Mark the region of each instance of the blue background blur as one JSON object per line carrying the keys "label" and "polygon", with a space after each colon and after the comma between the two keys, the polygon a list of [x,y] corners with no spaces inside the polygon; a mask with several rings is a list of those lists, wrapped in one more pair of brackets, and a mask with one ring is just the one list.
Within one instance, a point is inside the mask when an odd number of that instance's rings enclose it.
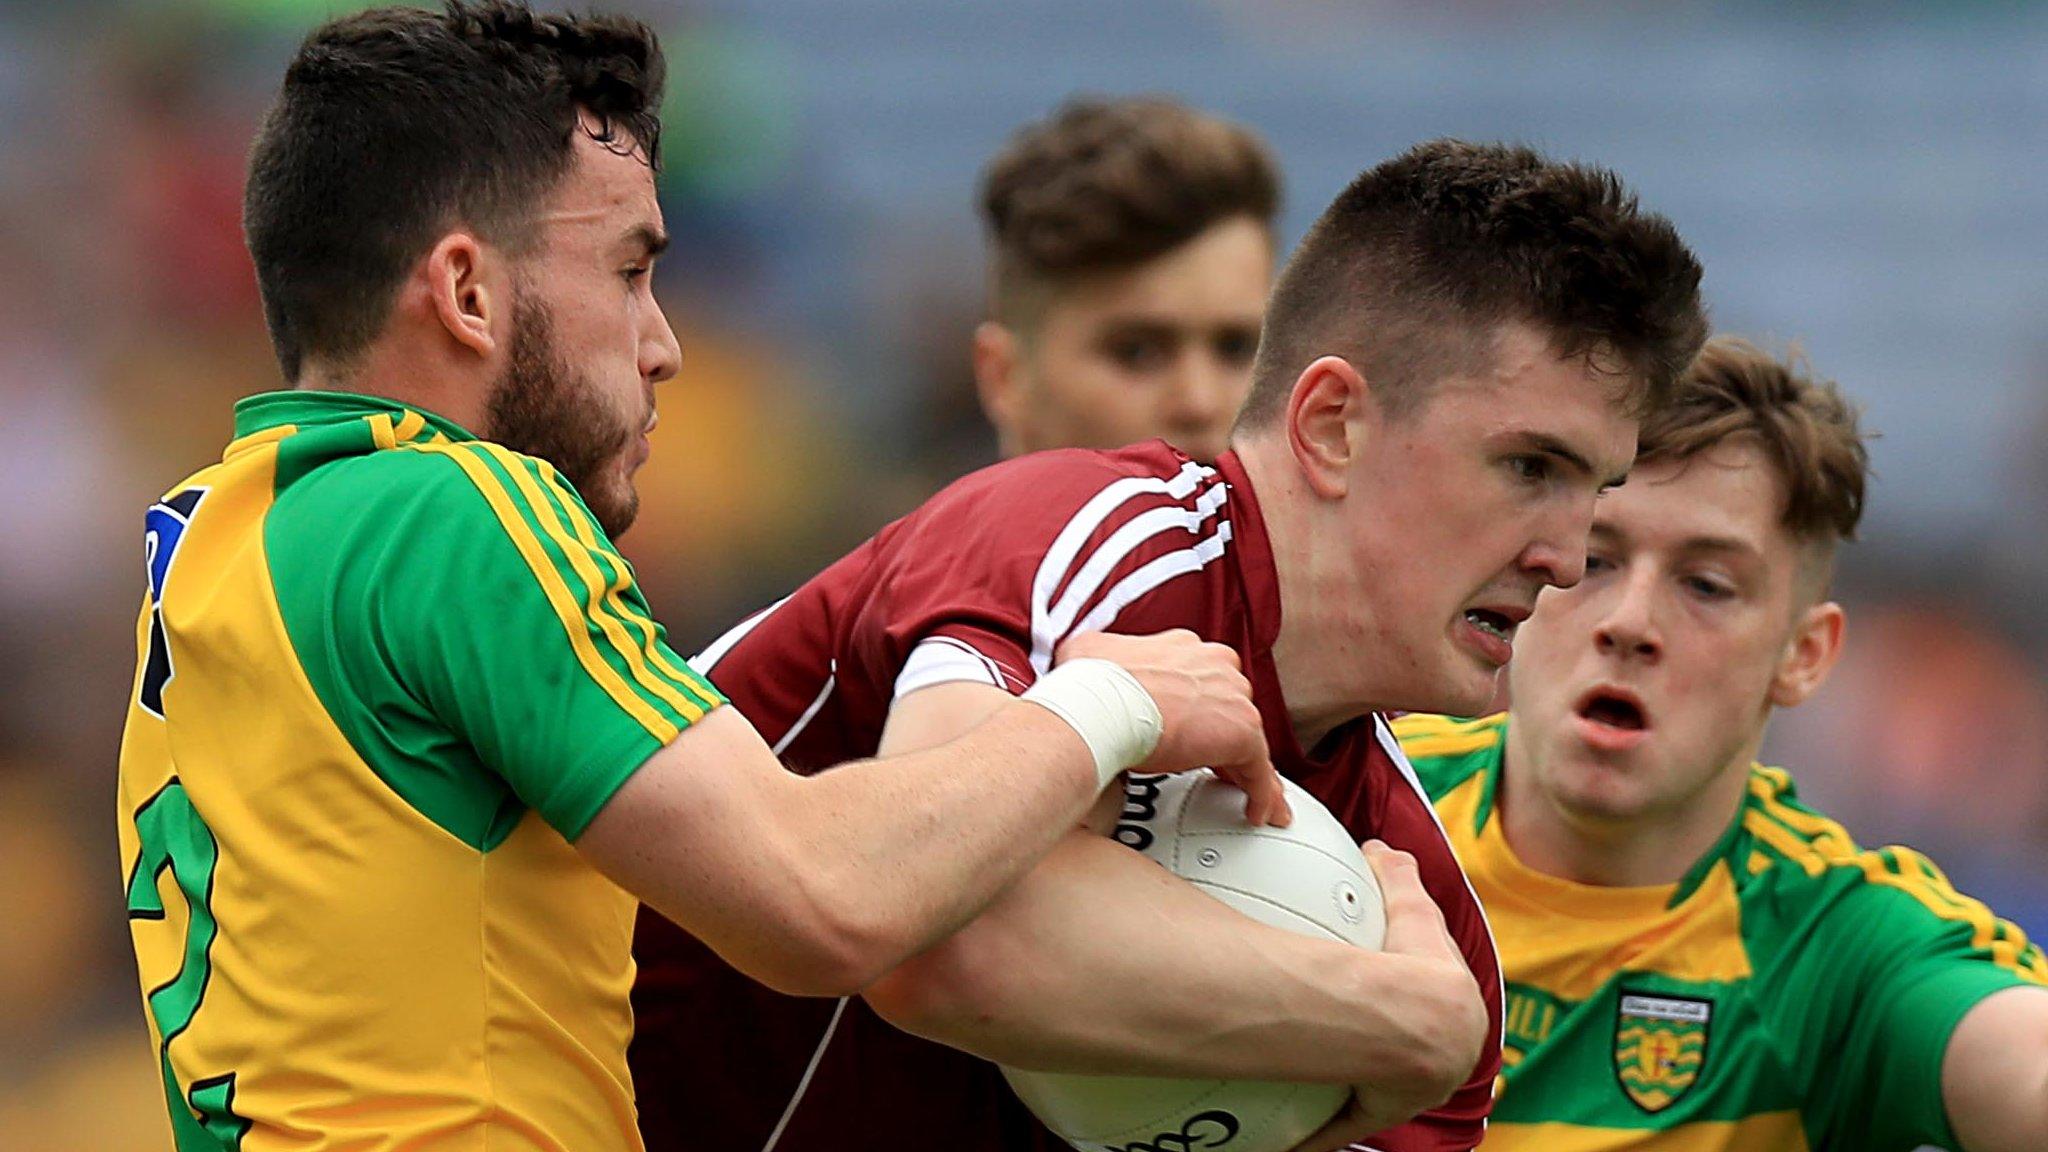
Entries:
{"label": "blue background blur", "polygon": [[[2022,4],[1669,3],[1630,7],[1437,0],[1361,2],[731,0],[626,4],[663,31],[672,66],[663,201],[677,242],[658,284],[687,352],[683,376],[667,386],[641,523],[624,541],[679,649],[690,651],[961,471],[993,458],[970,388],[966,343],[980,306],[980,242],[971,203],[978,169],[1008,132],[1074,93],[1173,93],[1265,132],[1288,174],[1287,245],[1353,173],[1426,136],[1514,138],[1615,167],[1679,226],[1703,258],[1717,326],[1780,344],[1794,340],[1866,405],[1878,475],[1865,540],[1846,555],[1840,592],[1852,611],[1849,658],[1821,699],[1779,720],[1769,752],[1865,841],[1914,843],[2031,932],[2048,931],[2048,673],[2048,323],[2048,10]],[[141,576],[140,512],[163,488],[219,453],[233,399],[277,383],[237,225],[246,144],[299,35],[340,4],[262,0],[0,3],[0,775],[0,1132],[9,1146],[59,1150],[169,1146],[121,915],[111,802]]]}

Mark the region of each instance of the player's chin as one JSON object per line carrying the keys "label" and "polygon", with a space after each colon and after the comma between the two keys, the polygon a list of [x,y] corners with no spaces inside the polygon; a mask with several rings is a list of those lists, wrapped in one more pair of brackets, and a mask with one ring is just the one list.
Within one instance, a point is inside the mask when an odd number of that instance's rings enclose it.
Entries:
{"label": "player's chin", "polygon": [[1469,655],[1454,652],[1451,659],[1446,661],[1429,692],[1408,710],[1469,717],[1483,714],[1495,699],[1500,669],[1474,661]]}
{"label": "player's chin", "polygon": [[590,493],[586,499],[592,514],[609,538],[616,539],[630,527],[637,517],[639,506],[639,495],[628,474],[622,472],[600,490]]}
{"label": "player's chin", "polygon": [[1562,787],[1553,787],[1565,809],[1584,819],[1611,822],[1634,820],[1652,807],[1651,798],[1646,794],[1645,781],[1610,764],[1589,761],[1567,766]]}

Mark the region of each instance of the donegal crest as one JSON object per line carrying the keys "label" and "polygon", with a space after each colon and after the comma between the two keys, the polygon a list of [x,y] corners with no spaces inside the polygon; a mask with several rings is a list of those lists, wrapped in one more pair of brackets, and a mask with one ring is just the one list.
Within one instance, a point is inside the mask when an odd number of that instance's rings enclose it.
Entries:
{"label": "donegal crest", "polygon": [[1650,1113],[1662,1111],[1684,1094],[1696,1082],[1705,1057],[1712,1003],[1708,1000],[1623,993],[1620,998],[1613,1051],[1616,1075],[1623,1090],[1638,1107]]}

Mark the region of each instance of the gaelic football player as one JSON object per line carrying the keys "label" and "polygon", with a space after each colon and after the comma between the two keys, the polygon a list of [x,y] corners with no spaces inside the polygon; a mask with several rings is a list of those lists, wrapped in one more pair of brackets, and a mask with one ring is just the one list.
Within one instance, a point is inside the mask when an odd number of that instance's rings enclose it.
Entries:
{"label": "gaelic football player", "polygon": [[1903,1152],[1925,1143],[1970,1152],[2019,1152],[2048,1148],[2048,962],[2016,927],[1952,888],[1934,863],[1907,848],[1861,849],[1840,825],[1801,803],[1788,773],[1755,762],[1770,712],[1804,702],[1824,683],[1844,640],[1844,610],[1827,597],[1837,546],[1854,533],[1864,502],[1866,455],[1854,412],[1835,389],[1739,340],[1716,338],[1682,380],[1674,403],[1648,421],[1635,474],[1597,507],[1584,582],[1546,593],[1517,643],[1510,713],[1472,722],[1408,716],[1395,724],[1489,913],[1508,980],[1506,1067],[1486,1149],[1627,1152]]}
{"label": "gaelic football player", "polygon": [[1166,99],[1077,100],[1015,134],[982,174],[980,205],[988,238],[990,317],[974,332],[973,353],[977,389],[1005,456],[1061,447],[1114,448],[1159,436],[1204,462],[1221,453],[1247,390],[1274,263],[1281,180],[1266,147],[1247,129]]}
{"label": "gaelic football player", "polygon": [[1075,638],[1053,684],[943,748],[803,780],[784,771],[751,726],[667,648],[610,537],[631,523],[656,383],[675,373],[679,350],[648,283],[665,240],[653,182],[663,61],[647,28],[618,18],[539,16],[518,3],[484,2],[370,10],[319,27],[298,51],[253,150],[245,210],[249,240],[287,390],[243,400],[223,459],[175,486],[146,514],[147,589],[121,757],[119,836],[133,946],[179,1151],[511,1147],[626,1151],[640,1148],[626,1063],[634,896],[680,921],[742,969],[791,992],[853,991],[965,921],[1068,832],[1119,770],[1146,760],[1182,769],[1221,757],[1272,807],[1280,794],[1237,656],[1188,636]]}
{"label": "gaelic football player", "polygon": [[1098,629],[1186,628],[1234,647],[1252,677],[1274,759],[1362,839],[1377,838],[1410,855],[1372,851],[1390,902],[1388,951],[1373,954],[1256,925],[1105,837],[1079,831],[969,928],[840,1006],[794,1001],[755,986],[680,933],[642,929],[634,1065],[642,1100],[675,1122],[649,1131],[650,1147],[821,1150],[1061,1148],[1016,1102],[991,1064],[885,1024],[1006,1062],[1036,1068],[1313,1080],[1356,1084],[1355,1107],[1321,1137],[1328,1147],[1365,1135],[1390,1152],[1471,1147],[1481,1135],[1498,1061],[1500,979],[1480,909],[1377,711],[1435,701],[1482,707],[1540,588],[1577,582],[1596,495],[1629,469],[1640,412],[1655,406],[1704,336],[1696,263],[1666,221],[1641,211],[1610,172],[1548,161],[1525,149],[1435,141],[1362,174],[1312,229],[1275,287],[1248,402],[1230,446],[1209,468],[1158,440],[1120,450],[1039,452],[967,477],[708,649],[696,662],[806,772],[856,751],[931,746],[953,738],[1041,675],[1061,638]]}

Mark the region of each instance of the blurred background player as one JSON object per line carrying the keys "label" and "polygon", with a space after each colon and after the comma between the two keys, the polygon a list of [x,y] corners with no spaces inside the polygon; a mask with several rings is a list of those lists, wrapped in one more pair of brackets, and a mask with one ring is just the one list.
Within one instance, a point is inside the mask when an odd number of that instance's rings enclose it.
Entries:
{"label": "blurred background player", "polygon": [[1486,1149],[1792,1152],[1811,1148],[1898,1152],[1924,1143],[1976,1152],[2020,1152],[2048,1145],[2048,961],[2016,927],[1952,888],[1931,861],[1908,848],[1860,849],[1842,826],[1800,803],[1788,773],[1755,762],[1772,710],[1800,705],[1824,683],[1843,645],[1844,609],[1827,598],[1838,545],[1853,535],[1863,509],[1867,459],[1855,412],[1836,389],[1738,339],[1716,338],[1683,379],[1675,403],[1645,425],[1642,456],[1627,485],[1599,502],[1584,582],[1544,594],[1517,647],[1511,713],[1468,723],[1413,715],[1395,724],[1459,851],[1496,932],[1509,985],[1506,1069]]}
{"label": "blurred background player", "polygon": [[649,1147],[811,1150],[1061,1148],[1023,1110],[990,1064],[883,1024],[1024,1067],[1356,1082],[1355,1106],[1322,1143],[1368,1135],[1389,1152],[1469,1147],[1480,1138],[1498,1059],[1499,979],[1481,914],[1420,793],[1405,777],[1375,710],[1438,699],[1482,707],[1540,586],[1577,581],[1596,493],[1628,470],[1640,411],[1656,404],[1704,337],[1697,264],[1666,220],[1642,211],[1609,171],[1550,162],[1525,149],[1434,141],[1361,174],[1309,232],[1275,289],[1249,402],[1228,450],[1208,469],[1156,441],[1117,451],[1033,453],[960,481],[696,658],[801,771],[830,765],[848,748],[917,748],[949,740],[1035,678],[1061,636],[1096,628],[1186,627],[1237,649],[1254,683],[1276,765],[1323,801],[1362,840],[1376,836],[1415,858],[1374,856],[1392,903],[1388,952],[1370,953],[1257,926],[1104,836],[1078,831],[977,923],[837,1009],[775,996],[732,972],[679,932],[643,916],[632,1057]]}
{"label": "blurred background player", "polygon": [[794,993],[854,990],[967,919],[1070,828],[1117,773],[1142,761],[1243,764],[1258,819],[1279,796],[1237,656],[1189,637],[1083,637],[1062,647],[1066,661],[1026,699],[947,749],[802,780],[786,772],[752,728],[668,649],[612,539],[634,521],[657,384],[675,373],[680,351],[648,281],[667,240],[655,195],[663,57],[649,28],[615,16],[538,16],[518,2],[375,9],[320,26],[299,49],[251,153],[246,228],[286,389],[243,399],[222,461],[177,484],[146,512],[147,591],[120,760],[118,831],[130,932],[176,1145],[183,1152],[342,1146],[640,1148],[625,1058],[634,896],[678,920],[746,969]]}
{"label": "blurred background player", "polygon": [[1248,387],[1276,253],[1275,220],[1280,207],[1281,177],[1263,142],[1248,129],[1165,98],[1073,101],[1014,135],[984,170],[979,200],[988,239],[990,317],[974,330],[973,363],[977,391],[1005,456],[1058,447],[1112,448],[1159,436],[1204,462],[1221,453]]}

